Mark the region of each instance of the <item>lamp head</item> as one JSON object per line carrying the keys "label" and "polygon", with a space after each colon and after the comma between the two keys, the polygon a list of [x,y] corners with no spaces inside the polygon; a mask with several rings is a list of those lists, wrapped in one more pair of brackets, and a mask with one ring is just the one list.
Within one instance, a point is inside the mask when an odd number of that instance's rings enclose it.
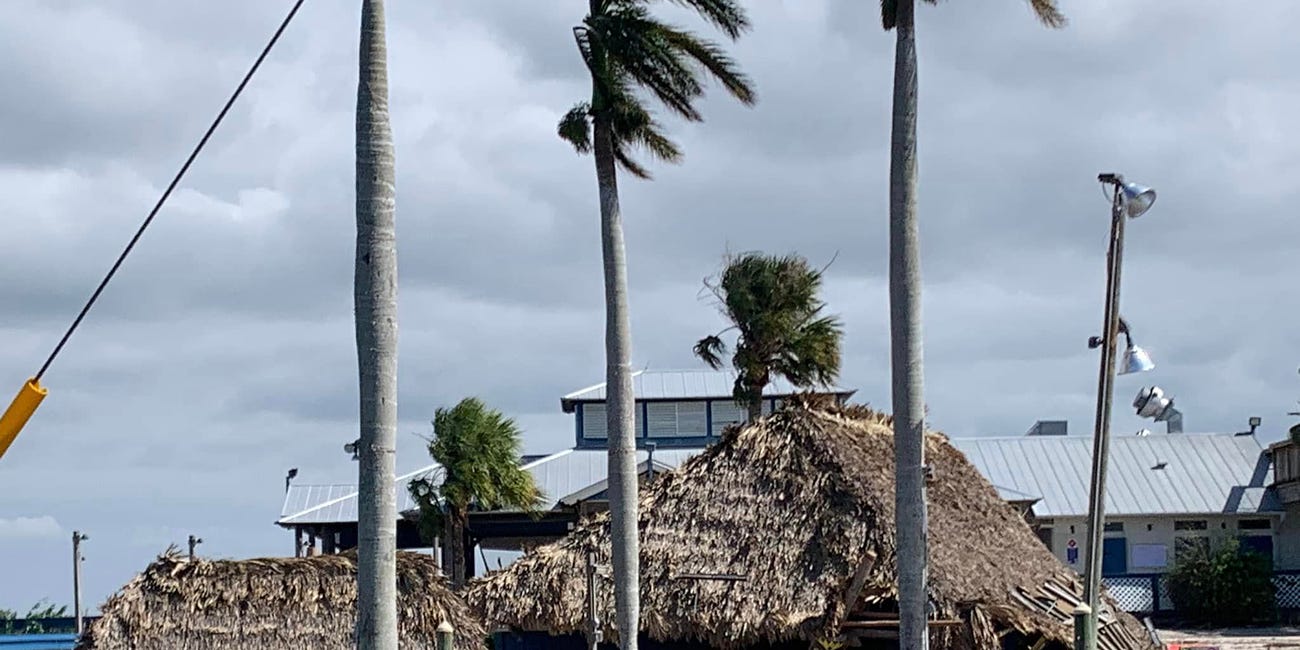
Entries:
{"label": "lamp head", "polygon": [[1130,218],[1137,218],[1149,210],[1156,199],[1156,192],[1151,188],[1134,183],[1122,183],[1120,186],[1124,201],[1125,214]]}
{"label": "lamp head", "polygon": [[1118,374],[1133,374],[1152,370],[1155,366],[1148,353],[1142,348],[1136,345],[1130,345],[1125,351]]}
{"label": "lamp head", "polygon": [[298,474],[298,468],[292,468],[288,470],[286,477],[289,479],[297,478],[296,477]]}

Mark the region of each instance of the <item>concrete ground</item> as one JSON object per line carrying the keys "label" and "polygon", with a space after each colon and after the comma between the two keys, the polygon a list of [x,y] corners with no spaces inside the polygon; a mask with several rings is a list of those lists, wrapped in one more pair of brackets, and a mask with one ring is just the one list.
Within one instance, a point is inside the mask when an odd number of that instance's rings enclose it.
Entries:
{"label": "concrete ground", "polygon": [[1300,650],[1300,628],[1292,627],[1269,628],[1210,630],[1158,630],[1160,638],[1167,648],[1172,644],[1187,647],[1217,648],[1221,650]]}

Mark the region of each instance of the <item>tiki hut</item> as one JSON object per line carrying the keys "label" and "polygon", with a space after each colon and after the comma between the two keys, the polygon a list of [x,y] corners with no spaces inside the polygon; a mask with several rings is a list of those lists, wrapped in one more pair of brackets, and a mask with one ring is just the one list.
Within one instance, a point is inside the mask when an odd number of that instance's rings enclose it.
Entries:
{"label": "tiki hut", "polygon": [[[755,424],[731,429],[718,443],[643,489],[641,504],[641,635],[647,646],[677,648],[818,648],[820,644],[872,647],[897,647],[892,421],[864,407],[836,407],[806,398]],[[1072,639],[1071,614],[1081,600],[1082,582],[1045,548],[1021,517],[943,435],[929,433],[925,449],[932,474],[928,484],[929,596],[932,607],[932,646],[945,650],[1070,647]],[[471,583],[465,597],[491,627],[501,632],[499,647],[564,648],[579,646],[587,628],[586,566],[591,553],[599,566],[610,562],[609,520],[603,513],[587,520],[565,538],[526,554],[507,568]],[[1113,650],[1155,648],[1142,625],[1107,602],[1101,614],[1101,646]],[[595,607],[604,640],[615,640],[612,586],[608,577],[597,578]]]}
{"label": "tiki hut", "polygon": [[[354,629],[356,618],[356,553],[305,558],[191,561],[170,549],[102,605],[102,617],[91,626],[79,648],[102,650],[221,650],[231,648],[340,650],[355,648]],[[436,648],[436,628],[444,619],[456,628],[456,650],[482,650],[485,637],[484,627],[457,595],[448,590],[432,556],[399,552],[397,570],[400,645],[404,649]]]}

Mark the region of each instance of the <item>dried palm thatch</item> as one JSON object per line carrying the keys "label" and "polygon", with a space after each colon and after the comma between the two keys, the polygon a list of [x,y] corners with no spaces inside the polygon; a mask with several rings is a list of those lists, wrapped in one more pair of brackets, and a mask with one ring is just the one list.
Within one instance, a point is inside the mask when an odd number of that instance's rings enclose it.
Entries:
{"label": "dried palm thatch", "polygon": [[[896,634],[893,431],[890,418],[862,407],[840,407],[804,398],[754,425],[731,429],[720,442],[644,490],[641,509],[642,633],[661,642],[700,642],[722,649],[819,641],[872,645]],[[1018,514],[943,435],[929,434],[926,449],[933,476],[928,488],[930,599],[935,609],[934,648],[999,648],[1005,635],[1039,647],[1071,643],[1070,615],[1083,593],[1079,579],[1046,549]],[[603,564],[610,556],[607,515],[589,518],[565,539],[532,551],[506,569],[471,583],[465,597],[490,625],[556,634],[585,633],[585,563],[590,552]],[[1108,604],[1101,618],[1103,648],[1154,648],[1139,622]],[[599,587],[597,601],[606,639],[615,639],[612,588],[606,579]],[[746,575],[745,581],[683,579],[684,574]]]}
{"label": "dried palm thatch", "polygon": [[[103,605],[103,616],[91,627],[79,648],[106,650],[222,650],[230,648],[341,650],[355,648],[354,631],[356,616],[356,553],[305,558],[188,561],[173,549],[167,551]],[[399,552],[397,572],[401,648],[436,648],[435,628],[445,619],[456,628],[456,650],[482,650],[485,628],[457,595],[448,590],[432,556]]]}

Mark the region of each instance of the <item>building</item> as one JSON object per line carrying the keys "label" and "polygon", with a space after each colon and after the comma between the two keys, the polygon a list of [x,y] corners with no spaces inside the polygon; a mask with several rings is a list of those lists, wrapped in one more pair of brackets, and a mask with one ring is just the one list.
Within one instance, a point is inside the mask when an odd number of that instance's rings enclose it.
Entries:
{"label": "building", "polygon": [[[1107,521],[1103,551],[1103,572],[1113,585],[1130,575],[1140,582],[1169,570],[1181,554],[1211,546],[1228,537],[1238,537],[1246,547],[1270,556],[1277,570],[1300,570],[1300,454],[1294,444],[1265,448],[1254,434],[1187,434],[1175,433],[1112,437],[1106,496]],[[954,438],[952,444],[966,455],[1005,500],[1017,507],[1060,561],[1082,572],[1086,550],[1086,520],[1092,447],[1091,435],[1069,435],[1066,422],[1037,422],[1026,436]],[[535,519],[518,512],[471,512],[467,548],[517,551],[564,536],[587,514],[606,509],[607,474],[604,387],[603,383],[561,397],[561,409],[573,415],[574,446],[552,454],[520,459],[546,497],[542,516]],[[746,412],[732,399],[734,372],[646,370],[634,375],[639,470],[643,478],[675,468],[717,440],[725,427],[743,421]],[[287,492],[279,525],[295,531],[298,538],[318,541],[325,553],[346,549],[356,544],[356,486],[293,485]],[[439,469],[432,464],[398,478],[396,486],[402,518],[398,525],[399,548],[422,548],[415,524],[415,506],[404,487],[411,479]],[[798,390],[779,379],[765,389],[764,413],[770,413]],[[850,388],[830,387],[824,390],[843,404],[855,393]],[[1158,585],[1149,588],[1145,606],[1158,607]],[[1274,458],[1278,458],[1279,475],[1274,479]]]}
{"label": "building", "polygon": [[[640,523],[640,640],[652,650],[795,650],[857,646],[869,648],[897,646],[899,620],[894,529],[894,434],[891,418],[864,407],[835,408],[819,402],[785,409],[764,422],[739,428],[643,490]],[[1084,598],[1082,580],[1053,557],[992,485],[942,435],[931,432],[927,446],[932,474],[927,516],[931,546],[927,591],[931,646],[937,650],[1067,647],[1073,638],[1072,613]],[[592,647],[590,631],[598,631],[606,643],[623,645],[614,624],[614,582],[606,572],[611,556],[609,516],[589,517],[564,539],[472,583],[463,595],[496,634],[497,650],[575,650]],[[1146,628],[1107,597],[1101,601],[1098,647],[1108,650],[1156,650]]]}
{"label": "building", "polygon": [[[539,519],[517,512],[472,512],[469,519],[467,547],[491,550],[519,550],[564,536],[586,514],[607,508],[606,486],[607,468],[604,383],[562,396],[561,408],[574,416],[574,447],[549,455],[523,457],[520,465],[531,473],[546,499]],[[745,421],[746,412],[733,400],[734,371],[644,370],[633,375],[639,469],[643,477],[670,470],[719,439],[725,427]],[[356,546],[357,490],[354,484],[340,485],[292,485],[287,489],[278,525],[294,531],[296,553],[306,547],[332,553]],[[428,547],[419,538],[415,514],[417,509],[405,486],[413,479],[439,470],[432,464],[398,477],[394,486],[399,498],[398,548]],[[780,407],[782,401],[802,391],[781,378],[764,388],[764,414]],[[855,391],[829,386],[816,392],[832,395],[843,404]],[[468,562],[473,565],[474,553],[466,553]]]}
{"label": "building", "polygon": [[[1274,488],[1271,456],[1254,434],[1154,434],[1111,437],[1105,499],[1106,519],[1103,546],[1103,574],[1164,573],[1184,554],[1210,548],[1219,539],[1237,537],[1243,546],[1273,559],[1277,568],[1297,568],[1294,549],[1300,541],[1284,524],[1285,512]],[[1087,520],[1093,436],[1070,436],[1063,426],[1035,427],[1029,435],[1011,438],[965,438],[952,441],[993,484],[1033,498],[1028,517],[1046,545],[1064,562],[1082,571],[1087,551]],[[1279,534],[1292,534],[1288,543],[1279,543]]]}

